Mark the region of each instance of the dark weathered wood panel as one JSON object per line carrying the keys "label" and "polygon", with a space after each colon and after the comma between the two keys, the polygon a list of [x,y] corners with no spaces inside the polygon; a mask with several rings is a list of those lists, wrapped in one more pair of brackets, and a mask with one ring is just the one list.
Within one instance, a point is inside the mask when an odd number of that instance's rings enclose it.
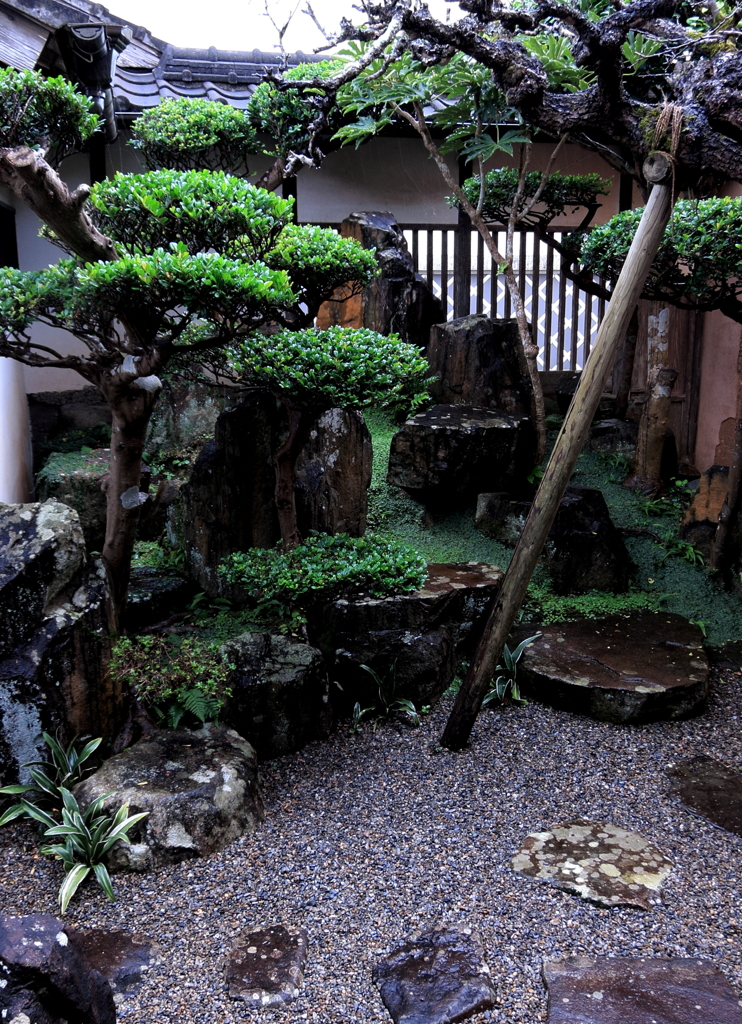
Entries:
{"label": "dark weathered wood panel", "polygon": [[49,35],[49,31],[19,15],[6,10],[0,10],[0,62],[18,70],[34,68]]}

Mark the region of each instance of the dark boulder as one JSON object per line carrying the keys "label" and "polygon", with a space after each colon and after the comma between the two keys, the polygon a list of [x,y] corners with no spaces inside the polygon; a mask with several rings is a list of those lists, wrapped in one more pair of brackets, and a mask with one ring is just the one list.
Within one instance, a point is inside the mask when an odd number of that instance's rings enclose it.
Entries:
{"label": "dark boulder", "polygon": [[[631,562],[621,535],[613,524],[601,490],[571,485],[566,489],[550,531],[542,559],[557,594],[577,594],[596,589],[620,593],[627,590]],[[507,493],[497,492],[478,495],[474,525],[485,534],[509,546],[516,546],[530,508],[530,503],[512,500]]]}
{"label": "dark boulder", "polygon": [[65,925],[51,915],[40,914],[20,917],[0,916],[0,972],[2,979],[0,990],[0,1016],[10,1024],[99,1024],[116,1024],[116,1014],[112,990],[103,975],[93,968],[70,940]]}
{"label": "dark boulder", "polygon": [[[709,664],[703,649],[703,638],[699,628],[678,615],[662,612],[561,623],[542,627],[542,636],[525,650],[519,664],[519,679],[524,693],[550,705],[603,721],[627,723],[682,719],[704,711],[708,696]],[[519,639],[535,632],[532,624],[515,632]]]}
{"label": "dark boulder", "polygon": [[[214,440],[205,445],[194,466],[189,481],[182,491],[183,534],[187,565],[201,587],[211,595],[228,592],[219,578],[217,568],[227,555],[254,547],[272,547],[281,536],[274,502],[275,480],[273,456],[285,438],[288,423],[283,407],[266,392],[255,392],[236,408],[223,413],[217,421]],[[307,535],[311,530],[360,536],[365,532],[368,488],[370,484],[372,456],[370,435],[360,413],[332,409],[319,417],[297,462],[296,479],[297,509],[300,533]]]}
{"label": "dark boulder", "polygon": [[423,347],[427,345],[431,326],[446,320],[442,305],[433,295],[427,284],[417,273],[403,233],[393,215],[388,212],[361,212],[352,214],[341,223],[341,236],[355,239],[365,248],[375,249],[381,274],[357,295],[347,297],[347,288],[339,288],[334,299],[322,305],[317,320],[318,326],[324,329],[335,324],[347,327],[365,327],[386,335],[396,332],[404,341]]}
{"label": "dark boulder", "polygon": [[437,378],[430,388],[433,399],[439,404],[457,404],[498,410],[516,417],[529,415],[531,409],[532,387],[516,321],[493,319],[483,314],[474,314],[435,326],[432,330],[427,354],[431,372]]}
{"label": "dark boulder", "polygon": [[740,772],[738,767],[731,768],[705,754],[698,754],[692,758],[668,767],[668,774],[671,779],[670,792],[694,813],[700,814],[723,829],[742,837],[742,793],[740,789]]}
{"label": "dark boulder", "polygon": [[0,777],[4,783],[16,782],[22,774],[21,765],[43,753],[42,730],[68,737],[85,734],[114,736],[124,719],[125,711],[122,687],[103,673],[111,650],[107,626],[105,580],[101,564],[87,561],[84,541],[77,514],[68,506],[51,500],[44,503],[0,506],[0,617],[4,625],[0,633]]}
{"label": "dark boulder", "polygon": [[701,475],[696,493],[682,520],[679,532],[681,538],[697,547],[707,559],[711,556],[720,514],[728,495],[729,467],[714,464]]}
{"label": "dark boulder", "polygon": [[234,666],[229,678],[232,694],[222,713],[222,719],[253,745],[260,758],[267,759],[283,755],[302,748],[311,741],[324,739],[329,735],[332,725],[327,670],[321,651],[289,636],[266,633],[246,633],[225,643],[221,649],[226,662]]}
{"label": "dark boulder", "polygon": [[167,570],[144,566],[135,566],[132,570],[127,603],[125,611],[125,627],[128,632],[134,633],[160,622],[183,610],[196,593],[196,587],[193,582],[174,570]]}
{"label": "dark boulder", "polygon": [[124,802],[128,802],[130,813],[147,812],[148,816],[137,825],[130,845],[117,842],[108,855],[108,866],[114,870],[143,871],[216,852],[245,833],[253,831],[265,816],[255,751],[247,741],[225,726],[207,725],[196,731],[180,729],[157,731],[105,762],[101,768],[75,787],[75,795],[83,809],[100,796],[107,795],[104,806],[108,813],[114,813]]}
{"label": "dark boulder", "polygon": [[444,509],[465,505],[483,490],[520,491],[525,485],[527,476],[533,467],[534,449],[533,434],[528,417],[515,417],[492,410],[461,405],[438,405],[409,419],[393,437],[387,479],[390,484],[402,488],[412,497],[428,506]]}

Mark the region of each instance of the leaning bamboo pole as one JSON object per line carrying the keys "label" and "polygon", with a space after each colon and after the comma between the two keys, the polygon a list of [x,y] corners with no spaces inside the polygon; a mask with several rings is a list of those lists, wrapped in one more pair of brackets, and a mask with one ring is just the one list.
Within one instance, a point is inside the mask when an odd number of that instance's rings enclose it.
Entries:
{"label": "leaning bamboo pole", "polygon": [[643,168],[645,178],[653,187],[625,263],[614,288],[609,306],[531,507],[528,517],[490,614],[477,650],[458,695],[441,740],[442,746],[459,751],[466,745],[509,634],[546,541],[550,529],[586,438],[610,372],[662,239],[673,205],[672,174],[673,160],[667,153],[655,152],[649,156]]}

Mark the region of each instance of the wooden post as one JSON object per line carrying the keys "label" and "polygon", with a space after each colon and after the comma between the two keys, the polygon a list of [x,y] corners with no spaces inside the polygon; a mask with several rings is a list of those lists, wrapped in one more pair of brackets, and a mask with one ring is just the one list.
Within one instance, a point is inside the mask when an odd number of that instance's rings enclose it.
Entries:
{"label": "wooden post", "polygon": [[[457,225],[455,230],[454,243],[454,270],[453,279],[454,293],[453,297],[454,305],[454,318],[468,316],[470,312],[471,292],[471,247],[472,223],[466,211],[459,204]],[[459,183],[461,186],[469,174],[469,170],[464,160],[459,159]],[[442,286],[442,298],[445,311],[446,305],[445,282]],[[491,283],[491,289],[496,290],[496,283]]]}
{"label": "wooden post", "polygon": [[609,306],[552,453],[475,655],[457,698],[441,740],[442,746],[459,751],[466,745],[507,639],[546,541],[551,526],[585,441],[609,374],[662,239],[672,208],[672,159],[664,152],[651,153],[644,165],[644,177],[654,185],[623,268],[614,288]]}

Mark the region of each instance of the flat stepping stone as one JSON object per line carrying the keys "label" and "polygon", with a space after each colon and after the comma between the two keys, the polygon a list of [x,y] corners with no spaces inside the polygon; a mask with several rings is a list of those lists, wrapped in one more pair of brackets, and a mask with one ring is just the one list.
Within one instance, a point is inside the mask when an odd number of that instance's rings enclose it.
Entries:
{"label": "flat stepping stone", "polygon": [[549,1009],[548,1024],[742,1024],[742,1005],[727,979],[711,962],[699,959],[599,958],[592,959],[576,957],[544,964],[543,974],[549,993]]}
{"label": "flat stepping stone", "polygon": [[415,933],[373,968],[373,979],[379,988],[381,997],[395,1024],[453,1024],[492,1007],[495,1002],[495,989],[485,960],[481,937],[470,929],[440,926],[423,933]]}
{"label": "flat stepping stone", "polygon": [[545,626],[540,639],[525,651],[519,664],[520,679],[524,693],[551,706],[585,715],[598,720],[619,723],[633,723],[684,718],[703,711],[708,697],[709,662],[702,648],[703,637],[700,629],[680,616],[668,613],[644,613],[627,617],[618,616]]}
{"label": "flat stepping stone", "polygon": [[520,850],[512,860],[512,867],[518,873],[541,880],[603,906],[629,905],[648,910],[659,901],[660,886],[675,865],[659,849],[639,834],[608,823],[579,820],[554,826],[549,830],[529,834]]}
{"label": "flat stepping stone", "polygon": [[132,992],[139,988],[151,964],[151,942],[143,936],[120,930],[94,929],[79,930],[75,929],[67,929],[67,935],[71,944],[93,970],[98,971],[109,983],[113,992],[115,1001],[120,1001],[122,992]]}
{"label": "flat stepping stone", "polygon": [[308,937],[305,928],[279,925],[244,931],[229,955],[226,974],[229,997],[236,999],[241,999],[250,1006],[275,1007],[286,1005],[296,999],[302,985],[308,949]]}
{"label": "flat stepping stone", "polygon": [[684,805],[729,832],[742,836],[742,772],[738,769],[731,768],[706,755],[699,755],[674,766],[667,771],[671,779],[670,793],[678,797]]}

